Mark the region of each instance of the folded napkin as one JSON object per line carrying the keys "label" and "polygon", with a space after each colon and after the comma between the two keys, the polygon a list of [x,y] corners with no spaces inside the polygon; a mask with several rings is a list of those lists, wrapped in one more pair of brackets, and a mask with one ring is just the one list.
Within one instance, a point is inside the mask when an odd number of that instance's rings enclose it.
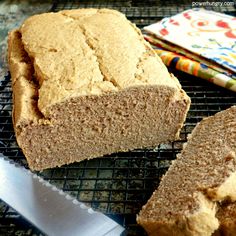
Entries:
{"label": "folded napkin", "polygon": [[[179,57],[178,63],[175,64],[176,68],[197,76],[208,80],[223,87],[236,91],[236,18],[234,17],[211,11],[207,11],[202,9],[191,9],[169,18],[165,18],[158,22],[144,28],[147,33],[144,37],[152,44],[165,49],[165,51],[157,49],[156,51],[161,57],[167,65],[173,58]],[[174,52],[185,56],[185,58],[170,52]],[[180,67],[183,62],[186,65]]]}

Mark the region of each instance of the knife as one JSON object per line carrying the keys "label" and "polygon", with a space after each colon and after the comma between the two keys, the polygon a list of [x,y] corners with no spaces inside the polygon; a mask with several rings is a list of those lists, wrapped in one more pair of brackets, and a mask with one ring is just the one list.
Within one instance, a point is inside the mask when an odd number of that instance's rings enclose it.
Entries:
{"label": "knife", "polygon": [[101,213],[97,212],[83,204],[49,183],[42,178],[17,164],[0,154],[0,198],[6,203],[13,208],[35,226],[47,235],[52,236],[116,236],[125,234],[123,227],[108,217]]}

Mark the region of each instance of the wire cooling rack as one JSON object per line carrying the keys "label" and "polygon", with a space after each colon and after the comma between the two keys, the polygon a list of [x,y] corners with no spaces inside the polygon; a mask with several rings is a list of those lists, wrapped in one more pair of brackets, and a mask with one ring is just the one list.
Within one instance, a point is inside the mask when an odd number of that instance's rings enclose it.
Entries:
{"label": "wire cooling rack", "polygon": [[[89,205],[94,209],[102,212],[114,219],[126,228],[129,235],[145,235],[143,229],[137,225],[135,218],[141,208],[146,202],[158,185],[161,177],[165,173],[169,166],[171,161],[176,158],[176,154],[180,152],[187,136],[198,122],[203,118],[214,114],[219,111],[226,109],[236,104],[236,94],[225,89],[216,86],[200,79],[169,68],[179,79],[183,88],[191,98],[192,102],[185,124],[181,132],[181,140],[174,142],[160,145],[153,149],[147,149],[137,150],[130,152],[114,154],[100,158],[64,166],[60,168],[51,169],[38,173],[42,177],[79,200]],[[80,0],[78,4],[76,1],[55,1],[52,7],[52,11],[82,7],[105,7],[114,8],[119,10],[126,14],[128,18],[140,28],[166,16],[172,15],[183,10],[191,8],[192,4],[190,1],[179,1],[177,7],[175,1],[160,1],[156,0],[143,1],[139,0],[135,1],[116,0],[104,1],[90,1]],[[11,111],[12,109],[12,97],[11,90],[10,75],[7,75],[0,85],[0,152],[27,168],[27,164],[21,151],[17,146],[12,125]],[[0,201],[0,235],[43,235],[41,232],[31,225],[16,212],[4,203]],[[207,8],[234,15],[236,11],[233,6],[225,6],[221,8],[215,7]]]}
{"label": "wire cooling rack", "polygon": [[[139,27],[143,27],[156,21],[161,19],[175,14],[193,7],[204,7],[205,9],[212,10],[229,14],[235,14],[236,1],[234,0],[218,1],[218,2],[210,0],[206,1],[178,0],[104,0],[73,0],[66,0],[55,0],[51,11],[58,11],[63,9],[84,8],[112,8],[120,11],[124,13],[128,19],[129,19]],[[218,4],[222,2],[222,5]]]}

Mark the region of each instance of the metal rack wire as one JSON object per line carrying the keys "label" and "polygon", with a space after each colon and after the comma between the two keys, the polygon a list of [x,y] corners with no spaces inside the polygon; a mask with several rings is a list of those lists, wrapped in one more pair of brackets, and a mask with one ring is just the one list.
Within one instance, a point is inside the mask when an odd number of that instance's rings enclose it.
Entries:
{"label": "metal rack wire", "polygon": [[[186,140],[187,135],[201,119],[236,104],[236,97],[234,93],[209,83],[200,79],[168,68],[178,77],[183,88],[192,99],[192,104],[184,127],[181,132],[181,140],[174,142],[160,145],[153,149],[147,149],[137,150],[130,152],[115,154],[96,159],[73,164],[59,168],[51,169],[38,173],[42,177],[71,195],[91,206],[96,210],[103,212],[124,226],[128,231],[128,235],[146,235],[142,228],[138,226],[135,219],[136,215],[158,185],[161,177],[166,171],[171,161],[176,158],[176,154],[182,149],[182,145]],[[81,7],[113,7],[125,13],[129,19],[140,27],[151,23],[165,16],[171,15],[191,7],[188,1],[179,1],[178,8],[173,1],[165,1],[166,8],[164,7],[161,0],[149,0],[144,3],[140,0],[134,1],[127,1],[123,0],[117,1],[112,0],[108,1],[89,1],[81,0],[80,3],[73,1],[55,1],[51,11]],[[27,164],[21,151],[18,147],[15,139],[11,116],[12,105],[10,75],[7,75],[4,80],[0,83],[0,152],[27,168]],[[0,201],[0,235],[44,235],[31,225],[12,209]],[[218,10],[232,14],[236,13],[235,7],[222,8]],[[162,4],[162,7],[157,7],[157,4]]]}
{"label": "metal rack wire", "polygon": [[[134,23],[141,28],[145,26],[163,18],[163,17],[167,17],[188,9],[194,7],[193,0],[145,0],[147,1],[139,0],[104,0],[82,0],[78,1],[74,0],[55,0],[51,10],[54,11],[58,11],[63,9],[84,8],[110,8],[118,10],[124,13],[128,19]],[[236,2],[234,5],[234,1],[228,0],[223,2],[226,3],[221,6],[216,4],[205,6],[203,7],[206,9],[229,14],[235,14],[235,10]],[[211,0],[207,1],[210,2],[214,2]],[[195,2],[201,2],[200,0]]]}

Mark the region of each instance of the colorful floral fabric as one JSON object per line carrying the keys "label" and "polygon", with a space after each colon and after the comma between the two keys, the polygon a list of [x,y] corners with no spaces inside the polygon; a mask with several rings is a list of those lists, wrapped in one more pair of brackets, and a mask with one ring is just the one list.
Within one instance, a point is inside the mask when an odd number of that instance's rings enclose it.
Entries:
{"label": "colorful floral fabric", "polygon": [[[195,68],[191,73],[191,70],[184,71],[198,76],[207,78],[211,81],[219,85],[230,89],[236,91],[235,83],[236,75],[236,18],[234,17],[202,9],[191,9],[169,18],[165,18],[161,21],[144,28],[148,34],[144,37],[151,43],[171,52],[176,52],[189,58],[187,59],[180,56],[180,59],[178,63],[188,63],[191,68]],[[157,53],[166,59],[168,57],[173,59],[174,54],[158,50]],[[198,67],[199,73],[196,72]],[[205,73],[204,77],[201,73]]]}
{"label": "colorful floral fabric", "polygon": [[167,66],[173,66],[177,69],[201,78],[208,80],[208,81],[213,83],[222,87],[224,87],[236,92],[236,80],[228,76],[213,69],[202,63],[197,62],[192,60],[188,58],[175,53],[158,48],[154,49],[160,57]]}

